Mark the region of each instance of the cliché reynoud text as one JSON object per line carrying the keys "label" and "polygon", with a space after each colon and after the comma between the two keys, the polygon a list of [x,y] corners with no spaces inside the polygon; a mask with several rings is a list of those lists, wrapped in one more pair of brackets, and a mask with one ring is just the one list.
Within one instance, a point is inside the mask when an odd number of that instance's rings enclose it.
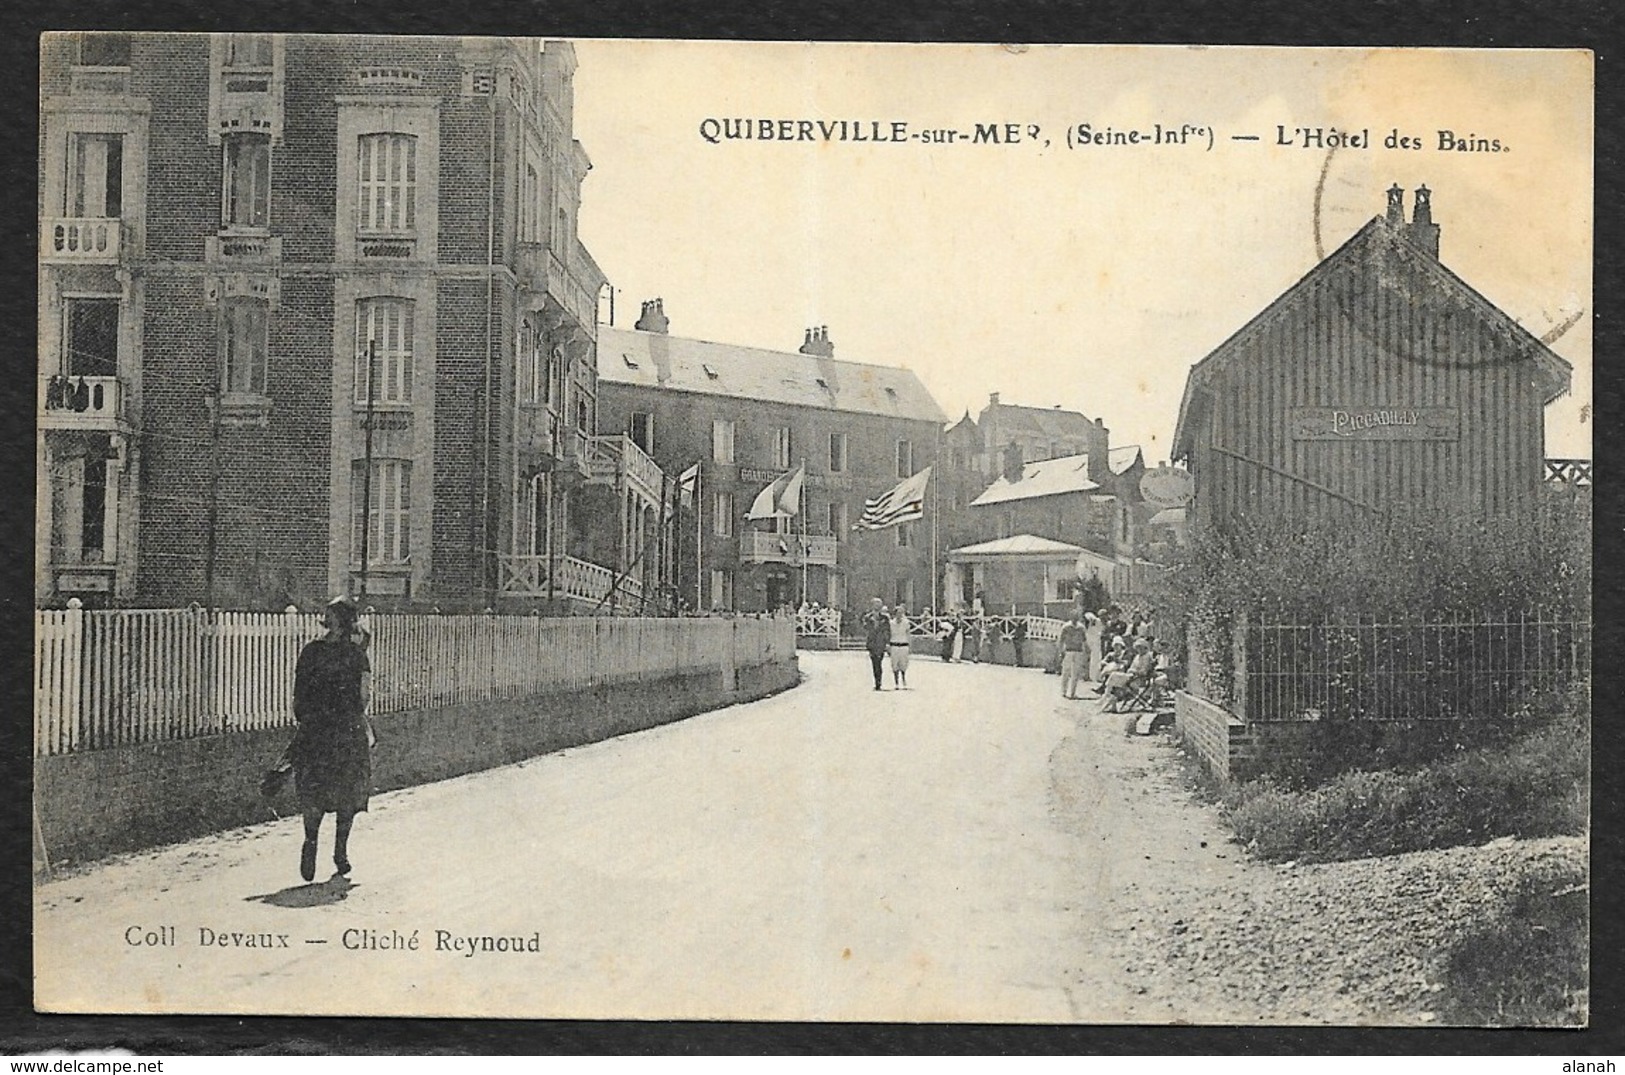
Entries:
{"label": "clich\u00e9 reynoud text", "polygon": [[[1067,149],[1126,147],[1191,147],[1210,151],[1222,141],[1326,151],[1347,150],[1434,151],[1456,153],[1507,153],[1512,147],[1498,137],[1440,127],[1424,133],[1391,127],[1385,133],[1365,127],[1275,125],[1273,131],[1218,131],[1212,124],[1173,119],[1131,126],[1082,121],[1062,125]],[[995,121],[943,126],[924,125],[904,120],[800,118],[703,117],[697,124],[697,134],[713,146],[728,142],[875,144],[879,145],[1028,146],[1045,149],[1052,143],[1044,125],[1030,122]]]}
{"label": "clich\u00e9 reynoud text", "polygon": [[[403,931],[395,929],[349,928],[340,933],[337,947],[347,951],[386,952],[432,952],[459,955],[470,958],[478,954],[536,954],[543,951],[540,933],[503,935],[455,933],[444,929]],[[292,934],[270,931],[247,932],[199,925],[185,935],[174,925],[148,927],[128,926],[123,939],[129,947],[164,949],[180,948],[186,940],[190,947],[213,949],[291,949],[296,946],[328,944],[328,938],[296,938]]]}

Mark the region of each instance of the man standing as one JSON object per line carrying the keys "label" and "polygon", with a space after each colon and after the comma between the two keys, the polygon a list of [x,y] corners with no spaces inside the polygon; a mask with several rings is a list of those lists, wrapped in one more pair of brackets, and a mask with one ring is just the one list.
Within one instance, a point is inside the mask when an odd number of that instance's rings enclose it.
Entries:
{"label": "man standing", "polygon": [[1074,610],[1068,621],[1060,630],[1059,642],[1062,652],[1061,687],[1064,698],[1077,699],[1076,689],[1087,658],[1087,646],[1086,631],[1079,612]]}
{"label": "man standing", "polygon": [[879,597],[872,598],[870,609],[864,614],[861,620],[865,635],[865,646],[871,661],[875,691],[882,691],[883,662],[890,642],[890,625],[883,603]]}

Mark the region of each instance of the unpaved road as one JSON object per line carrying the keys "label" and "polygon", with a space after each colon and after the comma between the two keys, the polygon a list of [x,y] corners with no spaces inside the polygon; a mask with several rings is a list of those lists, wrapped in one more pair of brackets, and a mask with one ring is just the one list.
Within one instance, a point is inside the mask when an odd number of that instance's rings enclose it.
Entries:
{"label": "unpaved road", "polygon": [[[1331,976],[1306,946],[1293,950],[1258,913],[1284,885],[1280,868],[1248,863],[1177,780],[1167,740],[1124,736],[1124,719],[1058,697],[1058,678],[1031,671],[915,660],[910,691],[873,693],[862,654],[802,654],[805,684],[774,698],[488,772],[377,797],[355,828],[353,881],[298,882],[298,823],[280,820],[93,866],[36,888],[36,1005],[47,1011],[473,1015],[504,1017],[1016,1022],[1424,1022],[1426,992],[1400,993]],[[1249,915],[1260,925],[1245,943],[1279,955],[1279,965],[1223,954],[1238,939],[1203,923]],[[1293,911],[1269,912],[1296,929]]]}

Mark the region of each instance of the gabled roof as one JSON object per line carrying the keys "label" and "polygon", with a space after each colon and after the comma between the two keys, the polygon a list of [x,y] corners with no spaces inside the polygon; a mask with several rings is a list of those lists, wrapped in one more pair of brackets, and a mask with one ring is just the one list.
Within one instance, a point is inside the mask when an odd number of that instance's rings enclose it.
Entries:
{"label": "gabled roof", "polygon": [[983,542],[949,551],[948,556],[952,559],[981,559],[1023,557],[1036,558],[1075,557],[1083,551],[1082,547],[1029,534]]}
{"label": "gabled roof", "polygon": [[942,423],[946,415],[912,371],[791,352],[780,352],[599,325],[597,347],[599,381],[793,405]]}
{"label": "gabled roof", "polygon": [[1094,423],[1080,412],[1053,408],[1049,409],[1001,403],[996,405],[990,404],[983,413],[996,409],[997,417],[996,422],[1000,435],[1019,433],[1048,438],[1086,436],[1094,429]]}
{"label": "gabled roof", "polygon": [[957,435],[961,437],[977,437],[977,425],[967,409],[961,419],[949,426],[945,431],[945,436],[952,435]]}
{"label": "gabled roof", "polygon": [[1055,495],[1099,490],[1100,485],[1088,479],[1089,459],[1088,454],[1078,454],[1024,464],[1021,480],[1012,484],[1002,475],[970,504],[975,507]]}
{"label": "gabled roof", "polygon": [[1173,459],[1185,458],[1189,453],[1190,426],[1202,404],[1196,397],[1218,372],[1222,371],[1241,345],[1271,321],[1274,315],[1319,282],[1372,248],[1398,256],[1408,267],[1428,275],[1438,286],[1473,310],[1479,316],[1529,349],[1546,381],[1546,404],[1568,391],[1573,367],[1534,335],[1411,240],[1404,225],[1393,225],[1382,214],[1374,218],[1189,370],[1173,442]]}

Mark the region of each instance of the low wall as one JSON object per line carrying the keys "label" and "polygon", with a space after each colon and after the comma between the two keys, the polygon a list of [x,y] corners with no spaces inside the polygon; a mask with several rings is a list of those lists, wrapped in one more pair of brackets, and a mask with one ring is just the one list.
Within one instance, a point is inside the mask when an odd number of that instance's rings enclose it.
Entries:
{"label": "low wall", "polygon": [[1245,725],[1222,707],[1184,691],[1175,691],[1175,728],[1181,739],[1193,750],[1210,773],[1226,782],[1232,778],[1232,752],[1236,744],[1235,737],[1245,732]]}
{"label": "low wall", "polygon": [[[257,791],[262,773],[275,762],[293,735],[291,728],[275,728],[34,759],[34,789],[39,828],[52,862],[79,861],[180,840],[271,819],[273,806],[284,816],[295,810],[291,790],[269,805]],[[721,706],[764,697],[794,685],[800,675],[793,657],[739,670],[731,689],[717,672],[609,684],[582,691],[534,696],[524,699],[390,713],[375,718],[374,785],[381,792],[466,774],[680,720]]]}

